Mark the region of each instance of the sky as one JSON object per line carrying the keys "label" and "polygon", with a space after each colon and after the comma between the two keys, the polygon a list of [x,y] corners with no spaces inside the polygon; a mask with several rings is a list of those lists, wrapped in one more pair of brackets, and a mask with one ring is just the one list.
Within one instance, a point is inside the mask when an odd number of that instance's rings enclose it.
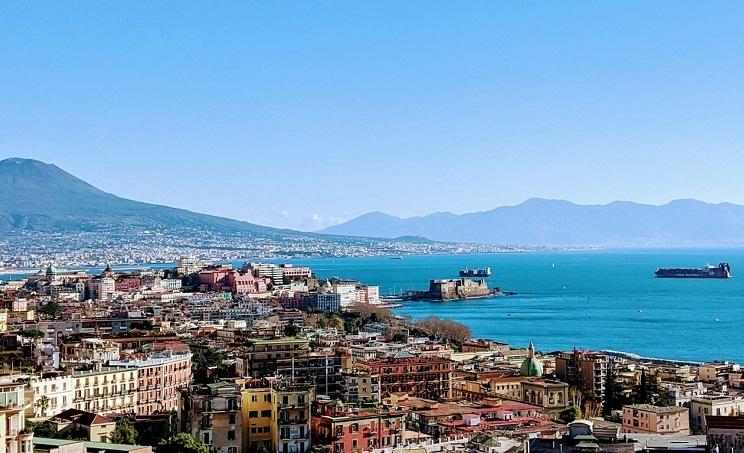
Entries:
{"label": "sky", "polygon": [[660,204],[679,198],[744,203],[744,2],[688,1],[445,2],[415,0],[360,2],[199,2],[177,1],[147,2],[0,2],[0,157],[27,157],[53,163],[96,186],[119,196],[274,226],[313,231],[373,210],[406,217],[440,211],[464,213],[519,203],[531,197],[560,198],[579,203],[604,203],[621,200]]}

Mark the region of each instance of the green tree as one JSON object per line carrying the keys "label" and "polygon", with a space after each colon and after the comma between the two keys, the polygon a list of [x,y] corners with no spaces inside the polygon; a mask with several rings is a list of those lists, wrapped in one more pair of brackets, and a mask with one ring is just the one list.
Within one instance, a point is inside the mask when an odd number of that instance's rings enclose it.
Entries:
{"label": "green tree", "polygon": [[560,412],[559,416],[560,420],[567,424],[575,420],[580,419],[582,414],[580,409],[577,405],[572,405]]}
{"label": "green tree", "polygon": [[136,444],[138,434],[132,422],[129,418],[123,417],[116,421],[116,425],[110,436],[111,443],[132,445]]}
{"label": "green tree", "polygon": [[171,453],[175,452],[184,453],[209,453],[209,447],[205,444],[197,440],[191,435],[187,433],[179,433],[174,436],[162,444],[158,446],[157,453]]}
{"label": "green tree", "polygon": [[623,390],[622,384],[618,380],[614,367],[610,366],[607,371],[605,383],[605,396],[602,410],[602,414],[606,416],[610,415],[613,410],[621,409],[623,405],[627,403]]}
{"label": "green tree", "polygon": [[47,421],[36,424],[35,426],[27,426],[28,428],[32,428],[35,436],[46,438],[55,438],[58,431],[56,426],[54,423]]}
{"label": "green tree", "polygon": [[293,320],[290,320],[284,327],[283,332],[285,337],[293,337],[297,336],[300,332],[301,330],[299,326],[295,325]]}
{"label": "green tree", "polygon": [[24,330],[21,330],[21,331],[17,333],[24,338],[29,338],[34,340],[38,340],[44,338],[44,333],[39,330],[35,329],[28,329]]}
{"label": "green tree", "polygon": [[60,305],[55,301],[50,301],[39,309],[39,313],[51,319],[58,319],[62,311]]}

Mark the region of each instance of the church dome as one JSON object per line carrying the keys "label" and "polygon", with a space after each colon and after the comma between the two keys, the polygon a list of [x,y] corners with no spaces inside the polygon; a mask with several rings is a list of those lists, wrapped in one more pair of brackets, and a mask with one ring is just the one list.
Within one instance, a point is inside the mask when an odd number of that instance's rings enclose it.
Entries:
{"label": "church dome", "polygon": [[543,374],[543,366],[542,362],[535,358],[535,350],[534,345],[531,341],[528,350],[528,357],[522,363],[520,369],[520,375],[526,377],[541,377]]}

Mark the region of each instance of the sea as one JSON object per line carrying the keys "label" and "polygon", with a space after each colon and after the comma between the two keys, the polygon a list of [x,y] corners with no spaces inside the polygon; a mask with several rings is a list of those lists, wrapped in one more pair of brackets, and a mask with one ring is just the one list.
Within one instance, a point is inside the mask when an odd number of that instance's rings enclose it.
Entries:
{"label": "sea", "polygon": [[[426,289],[431,278],[456,278],[460,268],[491,267],[493,274],[488,283],[516,295],[450,302],[426,301],[404,302],[402,307],[394,309],[396,314],[417,320],[430,315],[458,321],[469,326],[474,336],[525,347],[531,340],[541,352],[578,348],[624,352],[647,357],[689,361],[727,360],[744,362],[744,343],[740,337],[744,323],[744,249],[656,249],[609,250],[450,255],[406,256],[401,259],[378,257],[308,259],[275,261],[311,266],[320,278],[340,277],[380,286],[381,294],[393,295],[409,289]],[[734,279],[657,279],[653,272],[658,267],[699,267],[722,261],[730,262]]]}

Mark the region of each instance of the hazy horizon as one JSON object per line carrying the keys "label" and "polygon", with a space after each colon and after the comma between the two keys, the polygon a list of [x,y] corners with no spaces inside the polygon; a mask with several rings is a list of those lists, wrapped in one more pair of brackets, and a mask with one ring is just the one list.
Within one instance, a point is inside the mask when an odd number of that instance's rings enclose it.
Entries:
{"label": "hazy horizon", "polygon": [[365,4],[203,4],[183,1],[176,9],[164,4],[2,4],[0,10],[3,70],[0,74],[0,158],[23,157],[49,162],[107,192],[123,197],[266,225],[313,231],[377,210],[403,218],[445,211],[461,214],[517,204],[534,197],[566,200],[579,204],[604,204],[619,200],[658,205],[677,199],[744,204],[744,137],[743,42],[741,32],[744,4],[733,2],[622,3],[499,3],[435,4],[414,1]]}

